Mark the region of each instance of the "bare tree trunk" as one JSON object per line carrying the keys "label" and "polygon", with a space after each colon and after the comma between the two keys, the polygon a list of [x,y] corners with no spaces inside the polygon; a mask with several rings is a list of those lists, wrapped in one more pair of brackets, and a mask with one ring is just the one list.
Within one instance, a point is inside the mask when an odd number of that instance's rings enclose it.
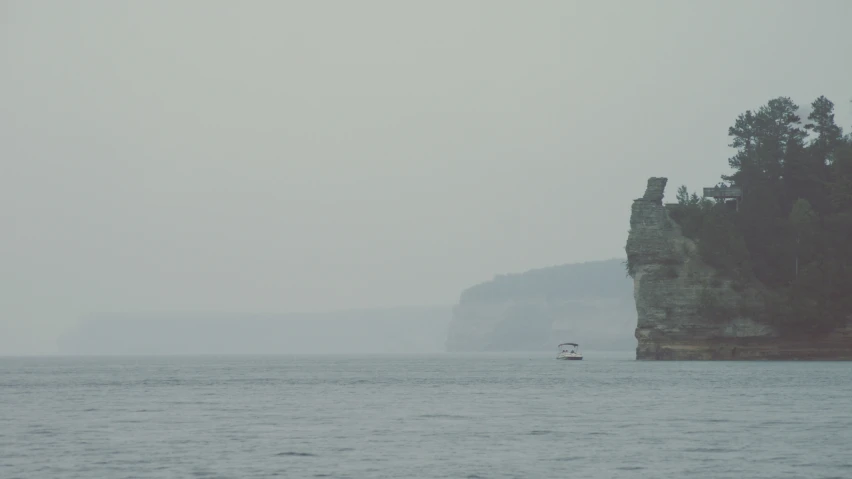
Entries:
{"label": "bare tree trunk", "polygon": [[795,279],[797,279],[798,275],[798,267],[800,238],[801,234],[797,235],[797,246],[796,250],[795,267]]}

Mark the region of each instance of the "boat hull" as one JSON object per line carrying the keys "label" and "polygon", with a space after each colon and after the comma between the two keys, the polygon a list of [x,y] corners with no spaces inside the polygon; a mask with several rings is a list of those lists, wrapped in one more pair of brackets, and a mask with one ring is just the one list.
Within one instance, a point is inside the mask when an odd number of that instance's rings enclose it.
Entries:
{"label": "boat hull", "polygon": [[583,359],[582,355],[560,355],[555,359],[564,360],[581,360]]}

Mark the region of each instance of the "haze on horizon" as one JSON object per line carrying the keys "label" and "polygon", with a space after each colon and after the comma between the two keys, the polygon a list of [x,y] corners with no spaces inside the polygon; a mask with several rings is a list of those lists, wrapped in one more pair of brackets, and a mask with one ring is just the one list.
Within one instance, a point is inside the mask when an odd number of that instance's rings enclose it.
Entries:
{"label": "haze on horizon", "polygon": [[783,94],[805,107],[821,94],[835,102],[838,125],[851,129],[849,40],[852,2],[825,0],[805,7],[793,1],[703,2],[446,1],[234,2],[198,0],[137,2],[0,0],[0,354],[51,353],[57,337],[83,315],[103,311],[194,311],[305,312],[385,306],[453,304],[463,289],[499,274],[558,264],[623,256],[631,201],[642,194],[648,176],[667,176],[669,199],[682,183],[693,189],[716,184],[731,152],[727,130],[738,114]]}

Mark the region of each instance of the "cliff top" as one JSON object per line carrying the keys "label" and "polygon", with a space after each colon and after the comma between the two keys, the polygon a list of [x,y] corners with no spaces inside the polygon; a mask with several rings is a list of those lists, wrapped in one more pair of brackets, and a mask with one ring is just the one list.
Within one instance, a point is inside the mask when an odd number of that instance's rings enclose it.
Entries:
{"label": "cliff top", "polygon": [[[617,259],[568,264],[529,270],[522,273],[495,276],[493,280],[475,285],[462,292],[460,302],[473,301],[508,300],[513,299],[545,296],[550,298],[571,299],[590,298],[629,298],[632,290],[632,281],[625,276],[624,260]],[[623,281],[613,281],[613,278],[624,278]]]}

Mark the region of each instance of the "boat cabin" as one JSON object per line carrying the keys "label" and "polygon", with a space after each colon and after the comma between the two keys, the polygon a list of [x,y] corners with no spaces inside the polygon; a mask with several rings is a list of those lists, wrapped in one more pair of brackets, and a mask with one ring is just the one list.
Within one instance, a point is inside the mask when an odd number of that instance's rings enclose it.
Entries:
{"label": "boat cabin", "polygon": [[[579,344],[570,342],[568,343],[562,343],[557,346],[561,349],[556,359],[571,360],[580,360],[584,357],[579,351]],[[568,346],[570,346],[570,352],[569,350]]]}

